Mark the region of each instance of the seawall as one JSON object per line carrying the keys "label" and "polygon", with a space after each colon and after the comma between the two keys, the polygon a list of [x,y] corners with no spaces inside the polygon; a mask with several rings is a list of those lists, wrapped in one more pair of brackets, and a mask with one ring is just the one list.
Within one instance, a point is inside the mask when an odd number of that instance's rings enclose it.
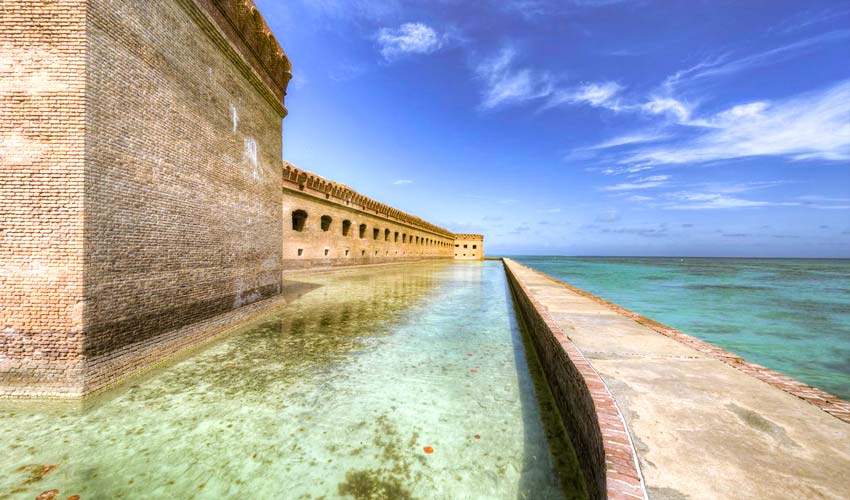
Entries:
{"label": "seawall", "polygon": [[[845,478],[850,466],[850,425],[847,421],[848,403],[784,377],[767,377],[768,371],[746,362],[734,367],[731,354],[600,299],[506,258],[505,267],[516,300],[527,324],[566,428],[570,433],[592,498],[686,498],[693,499],[850,498],[850,485]],[[822,393],[827,400],[815,401],[813,393]]]}

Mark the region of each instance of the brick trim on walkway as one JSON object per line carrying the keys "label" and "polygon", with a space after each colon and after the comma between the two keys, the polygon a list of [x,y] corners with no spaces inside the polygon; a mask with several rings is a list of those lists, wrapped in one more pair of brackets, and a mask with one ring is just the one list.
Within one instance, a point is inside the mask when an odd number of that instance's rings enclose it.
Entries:
{"label": "brick trim on walkway", "polygon": [[733,353],[639,314],[560,280],[538,270],[525,266],[533,272],[561,285],[577,294],[590,299],[663,335],[671,338],[708,356],[718,360],[744,373],[806,401],[842,421],[850,423],[850,403],[836,396],[763,366],[746,360]]}
{"label": "brick trim on walkway", "polygon": [[[591,498],[599,498],[604,490],[604,498],[615,500],[625,500],[648,499],[644,482],[641,475],[636,451],[623,416],[614,398],[604,381],[581,352],[529,290],[523,281],[515,276],[511,266],[522,266],[508,259],[503,259],[509,280],[520,303],[520,308],[529,329],[535,329],[554,340],[554,344],[562,350],[577,372],[592,401],[592,411],[594,412],[604,458],[604,489],[594,492],[594,484],[590,484],[602,471],[585,470],[586,482]],[[584,467],[593,467],[594,449],[580,449],[585,447],[578,436],[571,435],[576,451]],[[563,409],[564,399],[579,398],[576,394],[559,394],[558,388],[564,381],[549,381],[563,418],[572,418]],[[548,378],[556,367],[545,366],[548,356],[543,352],[537,352]],[[551,342],[544,346],[538,340],[535,347],[540,351],[552,346]],[[577,418],[592,418],[594,415],[578,415]],[[566,429],[574,428],[565,421]],[[527,302],[531,310],[527,307],[521,302]],[[572,405],[583,406],[579,402]]]}

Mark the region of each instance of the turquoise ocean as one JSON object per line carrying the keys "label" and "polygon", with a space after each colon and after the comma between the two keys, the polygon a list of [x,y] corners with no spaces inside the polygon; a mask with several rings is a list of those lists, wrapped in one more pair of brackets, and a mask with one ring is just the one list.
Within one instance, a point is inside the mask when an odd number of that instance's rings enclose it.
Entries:
{"label": "turquoise ocean", "polygon": [[841,397],[850,401],[850,260],[682,258],[559,257],[515,256],[515,260],[648,317],[735,353],[750,361],[760,364]]}

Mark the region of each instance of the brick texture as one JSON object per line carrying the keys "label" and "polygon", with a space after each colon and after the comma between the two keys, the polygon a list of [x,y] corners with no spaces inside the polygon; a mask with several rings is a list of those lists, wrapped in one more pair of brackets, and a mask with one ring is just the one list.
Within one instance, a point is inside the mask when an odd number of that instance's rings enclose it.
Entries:
{"label": "brick texture", "polygon": [[399,262],[453,257],[455,235],[449,231],[367,197],[345,186],[328,180],[285,162],[283,170],[283,226],[283,265],[286,270],[371,264],[389,262]]}
{"label": "brick texture", "polygon": [[[2,313],[0,324],[0,395],[60,395],[87,393],[112,383],[126,373],[150,362],[153,345],[158,358],[186,344],[184,340],[221,322],[232,311],[280,293],[282,234],[268,229],[281,227],[281,121],[285,113],[281,89],[267,86],[270,76],[289,69],[282,52],[256,53],[277,45],[272,38],[256,35],[257,19],[250,3],[230,1],[113,0],[10,2],[0,3],[2,48],[0,108],[2,112],[2,206],[0,214]],[[243,17],[255,24],[238,26]],[[242,16],[230,25],[234,12]]]}
{"label": "brick texture", "polygon": [[25,2],[14,0],[0,0],[0,366],[0,385],[12,391],[37,383],[54,392],[78,392],[81,386],[83,323],[85,120],[86,85],[85,72],[86,19],[84,0]]}
{"label": "brick texture", "polygon": [[637,455],[627,430],[624,418],[607,386],[578,348],[561,329],[513,271],[513,267],[518,265],[509,259],[504,259],[504,265],[515,302],[527,327],[564,425],[574,448],[583,473],[590,499],[636,500],[647,499],[647,494],[636,460]]}

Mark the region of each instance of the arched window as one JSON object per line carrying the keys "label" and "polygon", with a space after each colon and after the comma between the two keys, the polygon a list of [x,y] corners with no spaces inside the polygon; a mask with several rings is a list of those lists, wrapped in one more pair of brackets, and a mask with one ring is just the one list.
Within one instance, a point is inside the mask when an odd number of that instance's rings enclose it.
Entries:
{"label": "arched window", "polygon": [[306,221],[308,215],[306,211],[302,210],[296,210],[292,212],[292,229],[295,231],[301,232],[304,230]]}
{"label": "arched window", "polygon": [[366,224],[360,224],[359,229],[359,238],[364,239],[366,234],[366,230],[367,228]]}
{"label": "arched window", "polygon": [[402,236],[402,243],[406,243],[407,241],[407,237],[406,233],[403,233]]}
{"label": "arched window", "polygon": [[391,230],[389,229],[385,229],[384,233],[384,237],[385,241],[389,241],[390,233],[391,235]]}
{"label": "arched window", "polygon": [[321,227],[322,231],[328,231],[332,222],[332,218],[331,217],[327,215],[323,215],[321,218]]}
{"label": "arched window", "polygon": [[380,233],[380,229],[376,228],[374,228],[373,231],[373,239],[376,240],[379,238]]}
{"label": "arched window", "polygon": [[399,236],[399,232],[394,232],[394,242],[398,242]]}
{"label": "arched window", "polygon": [[343,220],[342,225],[342,235],[344,236],[348,236],[350,231],[351,224],[351,220]]}

